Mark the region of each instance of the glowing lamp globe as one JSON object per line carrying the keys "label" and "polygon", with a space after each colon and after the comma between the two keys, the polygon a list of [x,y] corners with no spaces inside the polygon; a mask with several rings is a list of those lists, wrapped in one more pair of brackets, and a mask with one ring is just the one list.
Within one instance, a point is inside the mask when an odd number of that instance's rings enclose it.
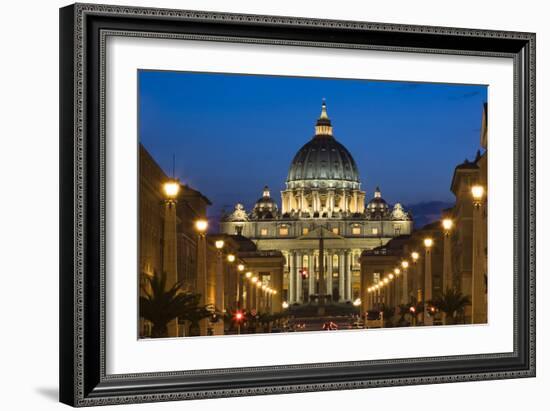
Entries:
{"label": "glowing lamp globe", "polygon": [[180,188],[180,184],[176,181],[170,181],[163,184],[163,189],[164,193],[169,200],[174,200],[177,196],[179,192]]}
{"label": "glowing lamp globe", "polygon": [[202,219],[195,221],[195,226],[196,230],[200,233],[204,233],[207,229],[208,228],[208,224],[207,220]]}
{"label": "glowing lamp globe", "polygon": [[472,197],[473,195],[474,200],[478,201],[482,199],[484,195],[484,187],[480,185],[473,185],[471,189]]}
{"label": "glowing lamp globe", "polygon": [[449,218],[446,218],[442,220],[442,226],[445,231],[448,231],[452,229],[453,225],[453,220]]}

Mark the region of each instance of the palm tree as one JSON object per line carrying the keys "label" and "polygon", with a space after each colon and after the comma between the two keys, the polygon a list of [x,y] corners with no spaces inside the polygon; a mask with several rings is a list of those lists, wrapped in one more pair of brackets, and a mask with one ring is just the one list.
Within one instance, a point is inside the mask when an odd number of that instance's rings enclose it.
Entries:
{"label": "palm tree", "polygon": [[457,288],[446,289],[444,294],[436,298],[432,303],[434,307],[445,313],[445,325],[456,324],[459,314],[464,312],[465,307],[470,304],[470,299],[468,296],[464,296]]}
{"label": "palm tree", "polygon": [[156,338],[168,337],[168,323],[177,318],[190,321],[191,323],[196,322],[211,315],[211,312],[207,306],[199,306],[201,295],[184,291],[182,288],[182,283],[177,282],[167,289],[167,275],[164,271],[160,276],[156,273],[152,276],[144,275],[147,281],[142,287],[143,296],[140,296],[140,316],[153,324],[151,337]]}

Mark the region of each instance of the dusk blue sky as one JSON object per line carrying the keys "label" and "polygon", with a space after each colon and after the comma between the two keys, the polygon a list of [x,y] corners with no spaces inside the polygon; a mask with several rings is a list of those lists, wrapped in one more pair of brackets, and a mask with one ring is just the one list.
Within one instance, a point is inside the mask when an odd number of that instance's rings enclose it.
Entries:
{"label": "dusk blue sky", "polygon": [[432,201],[452,202],[454,198],[449,188],[454,167],[466,158],[473,159],[478,148],[483,103],[487,101],[487,86],[330,79],[149,71],[139,71],[139,139],[168,175],[172,175],[172,159],[175,154],[175,176],[208,197],[213,203],[209,215],[218,215],[222,208],[230,209],[239,201],[249,209],[260,195],[266,183],[279,203],[290,163],[298,149],[312,138],[324,97],[333,126],[335,138],[349,149],[358,165],[362,186],[370,200],[376,186],[380,186],[384,198],[390,203],[400,202],[406,205]]}

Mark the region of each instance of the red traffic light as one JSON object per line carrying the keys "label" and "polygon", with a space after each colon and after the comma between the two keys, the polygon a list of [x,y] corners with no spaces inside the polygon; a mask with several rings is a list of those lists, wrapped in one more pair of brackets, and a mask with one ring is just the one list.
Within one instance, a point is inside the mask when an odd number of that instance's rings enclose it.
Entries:
{"label": "red traffic light", "polygon": [[242,321],[244,318],[244,314],[242,312],[238,311],[237,311],[234,316],[234,319],[237,321]]}
{"label": "red traffic light", "polygon": [[304,269],[299,270],[300,275],[304,278],[308,278],[308,273],[307,269],[306,269],[302,268]]}

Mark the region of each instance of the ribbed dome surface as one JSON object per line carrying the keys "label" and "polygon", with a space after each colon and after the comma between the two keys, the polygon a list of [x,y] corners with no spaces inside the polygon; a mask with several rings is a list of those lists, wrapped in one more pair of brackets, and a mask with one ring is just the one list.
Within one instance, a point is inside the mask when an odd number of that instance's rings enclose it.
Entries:
{"label": "ribbed dome surface", "polygon": [[288,175],[287,182],[303,180],[322,180],[326,179],[339,180],[354,182],[359,182],[359,173],[355,161],[347,149],[332,137],[321,136],[316,136],[299,150],[295,156],[291,164]]}

